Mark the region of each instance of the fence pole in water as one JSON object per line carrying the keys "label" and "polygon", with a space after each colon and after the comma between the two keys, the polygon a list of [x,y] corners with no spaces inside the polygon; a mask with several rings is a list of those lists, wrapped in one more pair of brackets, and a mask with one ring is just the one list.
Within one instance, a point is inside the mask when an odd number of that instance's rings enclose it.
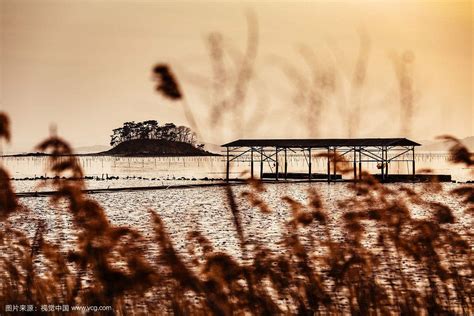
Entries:
{"label": "fence pole in water", "polygon": [[227,147],[226,165],[226,182],[230,181],[229,180],[230,165],[229,156],[229,147]]}
{"label": "fence pole in water", "polygon": [[413,145],[412,150],[412,180],[415,181],[415,148]]}
{"label": "fence pole in water", "polygon": [[330,168],[330,147],[328,147],[327,160],[327,179],[329,185],[331,179]]}
{"label": "fence pole in water", "polygon": [[253,153],[253,147],[251,147],[251,179],[254,179],[254,168]]}
{"label": "fence pole in water", "polygon": [[287,180],[287,164],[288,166],[287,159],[287,148],[285,148],[284,151],[284,159],[285,157],[284,168],[285,180]]}

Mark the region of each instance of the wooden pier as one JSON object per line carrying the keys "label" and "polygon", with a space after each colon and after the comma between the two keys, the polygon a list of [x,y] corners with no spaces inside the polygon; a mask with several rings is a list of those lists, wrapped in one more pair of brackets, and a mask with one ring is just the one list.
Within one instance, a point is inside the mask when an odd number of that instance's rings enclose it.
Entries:
{"label": "wooden pier", "polygon": [[[329,182],[343,180],[337,173],[337,164],[342,162],[337,157],[351,156],[353,175],[353,181],[360,179],[362,175],[362,163],[375,163],[381,172],[380,178],[381,182],[388,180],[390,172],[389,166],[393,162],[405,161],[411,164],[411,180],[416,181],[415,148],[421,144],[405,138],[352,138],[348,139],[241,139],[222,145],[226,150],[226,180],[229,181],[232,161],[250,161],[250,177],[255,178],[255,162],[260,163],[260,179],[268,178],[269,173],[264,172],[264,163],[273,163],[274,168],[271,173],[276,181],[282,179],[289,179],[288,164],[288,154],[302,153],[307,164],[308,168],[306,179],[313,180],[312,159],[314,155],[327,157],[327,171],[324,178]],[[283,169],[280,165],[280,158],[283,154]]]}

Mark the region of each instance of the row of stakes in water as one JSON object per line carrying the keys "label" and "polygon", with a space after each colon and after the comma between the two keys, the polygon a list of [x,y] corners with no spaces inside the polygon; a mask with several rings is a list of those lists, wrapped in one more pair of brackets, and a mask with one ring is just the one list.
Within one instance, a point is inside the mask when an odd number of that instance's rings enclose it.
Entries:
{"label": "row of stakes in water", "polygon": [[121,179],[126,180],[133,180],[156,181],[170,180],[187,181],[195,181],[199,180],[204,181],[216,181],[225,180],[222,178],[213,178],[205,177],[198,179],[194,177],[190,178],[184,177],[167,176],[166,178],[162,178],[154,177],[153,178],[138,176],[127,176],[123,177],[115,176],[110,176],[107,174],[103,174],[100,176],[86,176],[81,178],[65,177],[58,177],[60,176],[50,177],[45,175],[39,176],[19,178],[10,178],[10,180],[19,181],[37,181],[56,180],[60,179],[67,180],[94,180],[98,181],[117,180]]}

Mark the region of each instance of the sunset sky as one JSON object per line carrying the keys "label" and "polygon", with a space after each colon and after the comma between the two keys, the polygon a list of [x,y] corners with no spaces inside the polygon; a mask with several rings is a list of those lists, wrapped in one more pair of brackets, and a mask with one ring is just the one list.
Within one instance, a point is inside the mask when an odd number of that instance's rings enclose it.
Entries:
{"label": "sunset sky", "polygon": [[[204,141],[219,144],[237,137],[308,137],[294,98],[296,91],[294,86],[277,66],[274,60],[283,60],[305,74],[308,70],[300,52],[302,47],[313,51],[323,69],[329,65],[336,70],[338,85],[322,110],[318,137],[346,137],[347,113],[351,111],[350,86],[359,50],[359,32],[364,29],[370,41],[366,83],[362,88],[361,109],[362,117],[354,137],[387,137],[408,136],[416,140],[431,139],[440,134],[450,134],[461,137],[474,135],[473,66],[473,9],[471,1],[304,1],[214,1],[65,0],[59,1],[33,0],[1,0],[0,109],[11,116],[13,139],[9,151],[28,151],[48,135],[51,124],[57,125],[58,132],[75,146],[108,145],[111,130],[124,122],[157,119],[160,123],[171,122],[187,125],[181,103],[168,100],[154,92],[151,70],[156,63],[167,63],[174,70],[202,131]],[[250,83],[245,115],[252,124],[243,125],[237,132],[232,124],[225,124],[217,130],[213,129],[208,120],[210,88],[207,82],[213,78],[206,39],[211,32],[220,32],[229,55],[238,55],[245,50],[247,31],[246,12],[254,12],[258,22],[258,52],[253,79]],[[413,54],[414,113],[409,135],[400,135],[398,83],[391,56],[408,51]]]}

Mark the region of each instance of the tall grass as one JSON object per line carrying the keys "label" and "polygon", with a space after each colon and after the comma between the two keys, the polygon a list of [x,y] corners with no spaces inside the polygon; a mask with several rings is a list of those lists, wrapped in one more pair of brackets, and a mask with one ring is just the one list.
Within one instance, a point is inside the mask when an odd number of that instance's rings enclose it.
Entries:
{"label": "tall grass", "polygon": [[[472,235],[462,236],[451,225],[458,220],[449,205],[429,201],[409,187],[402,186],[396,189],[381,184],[366,172],[359,182],[350,185],[352,195],[338,204],[345,238],[335,238],[329,224],[332,217],[316,189],[310,189],[306,204],[289,196],[282,197],[280,202],[287,205],[289,215],[281,245],[283,251],[275,252],[265,245],[246,236],[246,228],[242,219],[242,198],[265,214],[273,211],[264,199],[265,185],[256,180],[249,180],[247,188],[239,196],[231,186],[224,187],[227,204],[221,209],[230,210],[243,258],[239,260],[230,254],[214,250],[212,241],[199,231],[189,231],[190,257],[185,259],[179,254],[158,211],[149,211],[159,255],[154,260],[145,256],[147,244],[141,232],[112,224],[100,204],[83,193],[82,171],[68,144],[58,137],[51,137],[39,145],[39,149],[52,153],[50,171],[59,176],[52,182],[57,192],[52,199],[52,203],[64,203],[72,221],[75,236],[73,245],[64,245],[62,240],[54,242],[45,238],[47,226],[43,221],[35,221],[35,234],[31,237],[11,225],[9,218],[18,212],[30,212],[15,195],[6,170],[0,169],[1,192],[0,197],[0,311],[8,304],[66,304],[111,305],[118,314],[143,313],[190,315],[212,314],[219,315],[249,314],[256,315],[279,314],[298,314],[303,315],[326,314],[383,315],[389,314],[470,315],[474,312],[472,286]],[[464,216],[472,220],[474,205],[474,189],[472,185],[461,185],[450,192],[439,193],[458,195],[465,207]],[[456,144],[452,150],[453,162],[473,166],[472,155],[454,138],[448,139]],[[1,119],[0,136],[9,139],[8,120]],[[411,216],[413,208],[423,208],[428,215],[422,219]],[[369,247],[365,244],[370,231],[376,241]],[[308,228],[317,228],[321,233],[316,235]],[[339,172],[351,172],[345,168]]]}
{"label": "tall grass", "polygon": [[414,62],[415,57],[412,51],[405,51],[402,55],[393,54],[392,59],[398,81],[400,105],[400,134],[410,138],[412,122],[415,112],[415,95],[413,74]]}

